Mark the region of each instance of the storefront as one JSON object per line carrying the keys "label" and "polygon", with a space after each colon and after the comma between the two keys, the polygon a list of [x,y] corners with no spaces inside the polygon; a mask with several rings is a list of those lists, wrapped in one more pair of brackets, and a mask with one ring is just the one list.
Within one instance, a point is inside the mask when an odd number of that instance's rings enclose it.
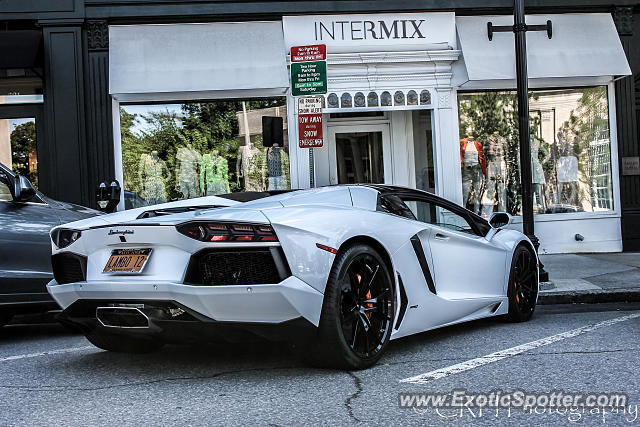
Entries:
{"label": "storefront", "polygon": [[[519,225],[521,211],[513,39],[510,33],[495,34],[489,41],[486,24],[507,25],[510,16],[457,17],[453,12],[428,13],[301,16],[284,16],[282,21],[224,23],[109,26],[109,91],[113,100],[115,171],[128,194],[128,207],[136,206],[137,197],[153,203],[180,198],[242,190],[261,191],[349,183],[382,183],[419,188],[453,200],[486,217],[497,210],[511,213]],[[621,251],[621,238],[614,79],[631,74],[610,14],[558,14],[527,17],[529,23],[553,21],[553,37],[531,32],[529,46],[532,129],[532,159],[536,229],[542,252]],[[297,120],[297,100],[289,91],[288,52],[292,46],[323,44],[327,45],[328,91],[323,100],[324,145],[313,150],[298,147]],[[275,118],[285,137],[265,148],[262,139],[264,120]]]}
{"label": "storefront", "polygon": [[[510,16],[457,17],[451,13],[283,17],[286,47],[324,43],[328,52],[328,92],[324,99],[325,145],[308,156],[308,149],[298,149],[298,176],[300,187],[308,180],[315,185],[361,182],[375,182],[420,188],[453,200],[486,217],[496,211],[506,211],[515,216],[515,227],[521,223],[521,208],[513,36],[509,33],[497,34],[489,41],[486,24],[508,25]],[[530,105],[532,117],[532,158],[536,230],[543,253],[609,251],[621,251],[620,218],[614,79],[631,73],[610,14],[560,14],[526,17],[530,24],[553,22],[553,35],[530,33],[529,40]],[[289,128],[289,141],[297,140],[296,128]],[[295,110],[290,107],[290,120],[295,120]],[[290,96],[288,105],[296,105]]]}

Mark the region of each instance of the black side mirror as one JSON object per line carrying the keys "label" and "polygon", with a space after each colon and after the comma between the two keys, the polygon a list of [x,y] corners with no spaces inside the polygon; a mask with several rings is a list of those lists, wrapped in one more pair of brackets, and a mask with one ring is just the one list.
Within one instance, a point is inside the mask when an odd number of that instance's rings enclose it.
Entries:
{"label": "black side mirror", "polygon": [[26,202],[30,200],[36,196],[36,191],[29,180],[25,177],[20,175],[16,175],[14,182],[14,201],[21,202]]}
{"label": "black side mirror", "polygon": [[511,221],[511,216],[508,214],[504,212],[496,212],[491,215],[489,222],[494,228],[499,228],[509,224]]}

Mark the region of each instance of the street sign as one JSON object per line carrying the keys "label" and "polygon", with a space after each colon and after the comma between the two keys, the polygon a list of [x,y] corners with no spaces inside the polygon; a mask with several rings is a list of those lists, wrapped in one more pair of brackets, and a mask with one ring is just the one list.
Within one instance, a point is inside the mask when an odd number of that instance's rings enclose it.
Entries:
{"label": "street sign", "polygon": [[298,100],[298,125],[299,147],[305,148],[323,147],[323,141],[322,97],[305,97]]}
{"label": "street sign", "polygon": [[321,114],[322,110],[323,98],[318,96],[312,96],[308,97],[298,98],[298,114]]}
{"label": "street sign", "polygon": [[295,46],[291,48],[291,74],[292,96],[301,96],[327,93],[326,45],[312,45],[310,46]]}
{"label": "street sign", "polygon": [[326,45],[322,45],[300,46],[295,46],[291,48],[291,62],[301,62],[318,61],[322,61],[326,60]]}

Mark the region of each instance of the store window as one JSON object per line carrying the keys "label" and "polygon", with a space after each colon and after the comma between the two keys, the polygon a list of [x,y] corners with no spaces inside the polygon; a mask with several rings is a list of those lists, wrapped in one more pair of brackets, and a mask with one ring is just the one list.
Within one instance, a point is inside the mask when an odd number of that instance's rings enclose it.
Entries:
{"label": "store window", "polygon": [[[125,208],[130,208],[204,196],[217,195],[241,191],[263,191],[290,189],[286,102],[285,98],[239,101],[235,100],[178,104],[148,105],[123,105],[120,109],[122,156],[125,196]],[[282,140],[263,141],[263,123],[275,124],[282,127],[282,133],[271,130],[264,135],[282,135]]]}
{"label": "store window", "polygon": [[[611,169],[611,151],[608,94],[606,86],[585,88],[531,91],[529,95],[531,128],[531,154],[534,214],[610,211],[614,208]],[[458,93],[460,125],[460,148],[463,200],[465,207],[485,217],[496,211],[503,211],[520,216],[522,207],[520,184],[517,100],[515,91],[490,91],[492,92]]]}
{"label": "store window", "polygon": [[29,179],[35,188],[38,188],[38,162],[36,138],[36,122],[35,118],[3,118],[0,115],[0,162],[17,174],[23,175]]}

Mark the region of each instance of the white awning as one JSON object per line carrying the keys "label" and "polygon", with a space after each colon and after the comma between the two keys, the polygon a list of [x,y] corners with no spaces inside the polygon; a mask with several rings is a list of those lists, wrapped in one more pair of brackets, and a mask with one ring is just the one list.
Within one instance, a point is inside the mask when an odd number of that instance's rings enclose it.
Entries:
{"label": "white awning", "polygon": [[283,95],[289,86],[282,26],[281,22],[265,22],[109,26],[109,92],[119,101],[161,101],[215,98],[267,96]]}
{"label": "white awning", "polygon": [[[583,81],[604,81],[603,77],[630,75],[631,72],[611,15],[606,13],[574,14],[526,15],[527,25],[544,25],[548,19],[552,21],[553,33],[552,38],[548,39],[546,31],[532,31],[527,33],[528,76],[531,80],[560,81],[569,78],[579,78]],[[480,87],[477,82],[486,82],[491,86],[491,81],[515,82],[515,57],[514,36],[512,32],[494,32],[492,41],[488,40],[487,23],[490,22],[494,25],[513,25],[513,16],[509,15],[503,16],[477,16],[456,18],[456,27],[463,58],[464,67],[457,66],[456,71],[460,71],[454,80],[463,87]]]}

